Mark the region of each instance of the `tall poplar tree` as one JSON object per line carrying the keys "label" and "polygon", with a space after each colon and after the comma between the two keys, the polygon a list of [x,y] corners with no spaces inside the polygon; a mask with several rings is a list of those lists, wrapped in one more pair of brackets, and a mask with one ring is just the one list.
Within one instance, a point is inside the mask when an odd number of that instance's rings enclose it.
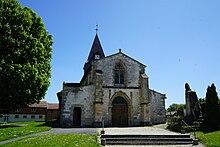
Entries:
{"label": "tall poplar tree", "polygon": [[220,118],[219,109],[218,98],[215,85],[213,84],[210,86],[208,86],[206,96],[205,113],[204,119],[204,123],[206,127],[207,128],[213,130],[217,129],[219,124],[220,124]]}

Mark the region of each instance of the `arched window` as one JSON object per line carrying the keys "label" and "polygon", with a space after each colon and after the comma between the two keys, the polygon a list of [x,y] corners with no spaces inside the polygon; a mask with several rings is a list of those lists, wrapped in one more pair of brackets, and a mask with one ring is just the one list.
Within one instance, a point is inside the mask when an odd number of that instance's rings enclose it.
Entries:
{"label": "arched window", "polygon": [[119,61],[121,62],[116,63],[115,68],[115,72],[114,76],[115,74],[114,81],[115,79],[115,84],[124,84],[125,82],[125,67],[123,63],[124,62]]}

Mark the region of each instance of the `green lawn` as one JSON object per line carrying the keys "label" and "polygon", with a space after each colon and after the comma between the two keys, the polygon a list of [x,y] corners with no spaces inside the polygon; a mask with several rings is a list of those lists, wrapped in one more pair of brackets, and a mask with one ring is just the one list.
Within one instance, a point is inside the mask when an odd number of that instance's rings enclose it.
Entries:
{"label": "green lawn", "polygon": [[[197,138],[198,136],[199,142],[200,142],[206,146],[209,147],[220,147],[220,129],[219,131],[209,132],[211,133],[206,133],[199,131],[196,132]],[[191,127],[188,127],[176,125],[170,125],[166,128],[172,131],[179,132],[182,130],[187,130],[185,131],[192,133],[190,134],[194,134],[194,132],[193,132]],[[202,130],[202,128],[197,127],[193,127],[196,128],[198,130]]]}
{"label": "green lawn", "polygon": [[47,131],[51,129],[50,125],[49,127],[45,122],[17,122],[19,123],[14,123],[0,124],[0,141],[7,140],[13,138],[15,138],[20,136],[24,136],[30,134],[36,133],[38,132]]}
{"label": "green lawn", "polygon": [[3,145],[1,146],[8,147],[15,147],[13,146],[20,147],[39,147],[43,146],[47,147],[70,147],[68,146],[75,147],[100,147],[100,145],[97,140],[98,140],[98,136],[97,135],[79,134],[58,134],[54,135],[50,134],[48,135],[44,135],[36,136],[28,138],[23,139],[9,143]]}
{"label": "green lawn", "polygon": [[210,133],[196,132],[197,135],[199,139],[200,142],[201,140],[202,144],[206,145],[208,147],[220,147],[220,129],[219,131],[211,132]]}

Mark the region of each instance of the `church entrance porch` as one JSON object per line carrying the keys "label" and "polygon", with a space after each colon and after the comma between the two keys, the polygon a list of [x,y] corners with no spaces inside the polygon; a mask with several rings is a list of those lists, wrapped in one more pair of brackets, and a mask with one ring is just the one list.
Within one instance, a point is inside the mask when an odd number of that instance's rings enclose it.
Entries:
{"label": "church entrance porch", "polygon": [[128,105],[126,100],[122,97],[119,96],[115,98],[114,99],[112,103],[112,126],[123,127],[128,126]]}
{"label": "church entrance porch", "polygon": [[81,107],[75,107],[73,111],[73,127],[80,127],[81,125]]}

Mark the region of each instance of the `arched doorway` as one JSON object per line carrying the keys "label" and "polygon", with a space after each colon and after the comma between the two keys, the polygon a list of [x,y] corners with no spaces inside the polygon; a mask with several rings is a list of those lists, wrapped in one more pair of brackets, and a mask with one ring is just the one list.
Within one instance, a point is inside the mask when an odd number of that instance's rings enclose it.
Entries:
{"label": "arched doorway", "polygon": [[115,97],[112,103],[112,126],[116,126],[121,127],[128,126],[128,105],[126,100],[122,97],[118,96],[119,97]]}
{"label": "arched doorway", "polygon": [[73,111],[73,126],[76,127],[80,127],[81,125],[81,107],[75,107]]}

